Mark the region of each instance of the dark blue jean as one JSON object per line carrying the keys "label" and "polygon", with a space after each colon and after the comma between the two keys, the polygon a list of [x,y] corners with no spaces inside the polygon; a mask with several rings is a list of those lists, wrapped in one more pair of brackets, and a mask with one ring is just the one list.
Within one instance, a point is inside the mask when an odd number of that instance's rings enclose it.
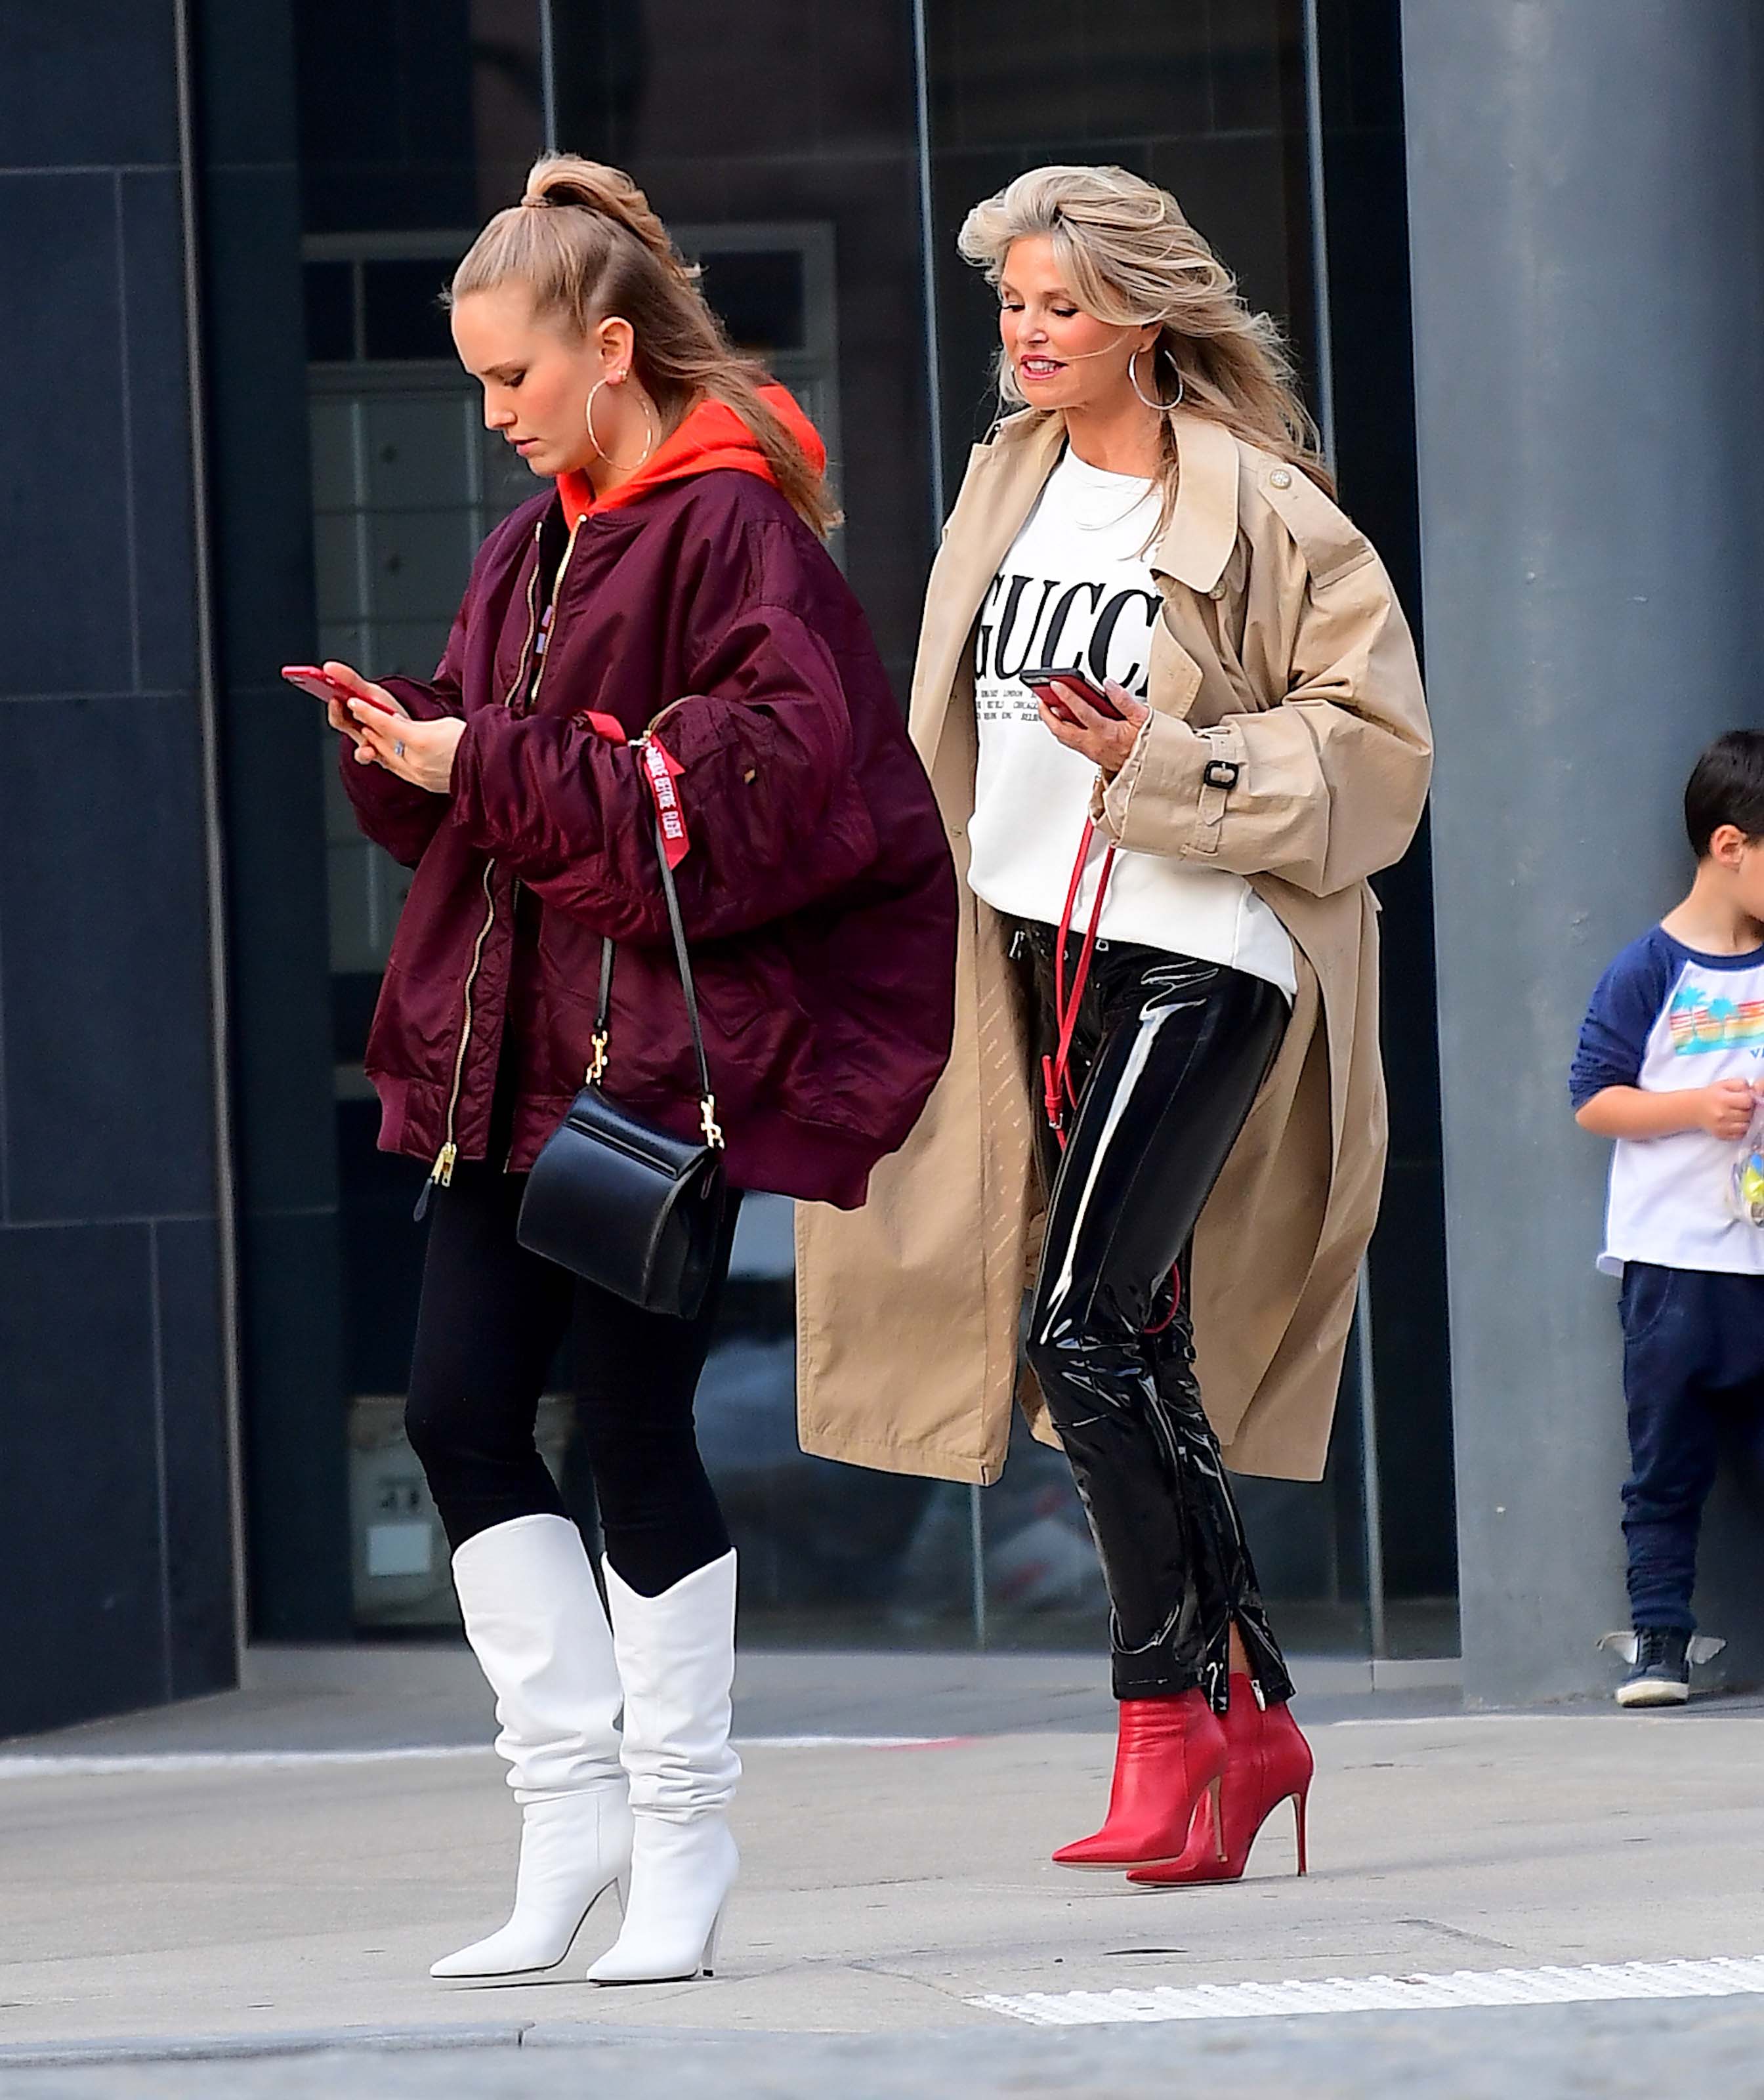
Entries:
{"label": "dark blue jean", "polygon": [[1620,1302],[1625,1337],[1625,1386],[1633,1471],[1623,1489],[1629,1594],[1634,1627],[1695,1630],[1691,1605],[1700,1515],[1716,1475],[1724,1433],[1740,1440],[1753,1463],[1764,1454],[1764,1276],[1713,1273],[1630,1263],[1625,1268]]}

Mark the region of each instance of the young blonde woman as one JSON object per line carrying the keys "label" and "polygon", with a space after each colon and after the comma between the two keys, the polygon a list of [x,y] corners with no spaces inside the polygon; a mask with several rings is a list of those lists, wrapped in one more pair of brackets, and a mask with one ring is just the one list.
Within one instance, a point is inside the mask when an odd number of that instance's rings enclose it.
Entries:
{"label": "young blonde woman", "polygon": [[[804,1442],[824,1454],[984,1482],[1001,1467],[1017,1369],[1021,1290],[1041,1229],[1026,1337],[1037,1427],[1065,1448],[1109,1588],[1119,1736],[1108,1815],[1054,1859],[1156,1884],[1234,1877],[1273,1807],[1295,1802],[1301,1864],[1312,1757],[1286,1705],[1292,1687],[1260,1595],[1225,1468],[1314,1479],[1321,1471],[1360,1260],[1375,1215],[1385,1133],[1376,1034],[1376,907],[1365,878],[1401,855],[1421,814],[1430,744],[1411,639],[1375,553],[1337,506],[1278,342],[1167,193],[1118,168],[1047,167],[1025,174],[968,214],[959,248],[999,290],[1004,421],[975,453],[933,571],[911,717],[964,874],[955,1053],[917,1135],[855,1219],[805,1218],[800,1260]],[[893,1336],[883,1377],[864,1343]]]}
{"label": "young blonde woman", "polygon": [[[599,1894],[626,1894],[620,1939],[589,1973],[603,1984],[708,1974],[737,1855],[726,1815],[740,1766],[730,1738],[737,1560],[695,1441],[692,1406],[728,1260],[733,1215],[702,1312],[689,1320],[638,1308],[528,1251],[515,1233],[528,1170],[592,1067],[612,1100],[686,1137],[720,1123],[730,1185],[854,1206],[875,1161],[904,1140],[946,1058],[956,889],[940,821],[858,605],[819,539],[831,518],[819,439],[787,395],[732,351],[644,196],[618,170],[564,157],[540,162],[519,204],[496,215],[460,264],[451,289],[455,344],[483,392],[485,417],[545,484],[486,540],[435,677],[371,684],[346,664],[324,667],[355,698],[331,704],[343,774],[364,830],[413,870],[366,1058],[384,1110],[381,1145],[429,1163],[433,1212],[406,1420],[449,1538],[466,1633],[492,1689],[523,1832],[514,1913],[502,1929],[434,1964],[441,1977],[501,1977],[557,1966]],[[577,1418],[598,1498],[611,1627],[582,1542],[533,1443],[536,1408],[555,1349],[574,1333]],[[666,785],[716,1108],[704,1107],[656,856],[657,778]],[[596,1010],[606,940],[617,955],[606,1026]]]}

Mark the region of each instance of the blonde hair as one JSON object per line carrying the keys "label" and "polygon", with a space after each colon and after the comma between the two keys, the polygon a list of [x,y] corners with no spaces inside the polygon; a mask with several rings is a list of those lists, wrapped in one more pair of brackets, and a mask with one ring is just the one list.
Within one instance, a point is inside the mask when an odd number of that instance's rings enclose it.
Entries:
{"label": "blonde hair", "polygon": [[530,288],[536,316],[560,320],[576,336],[584,338],[598,320],[616,314],[634,331],[633,368],[666,425],[673,426],[701,396],[724,404],[752,431],[779,489],[805,521],[823,536],[839,520],[823,479],[785,423],[760,396],[771,379],[761,364],[737,353],[699,290],[698,269],[684,262],[642,190],[620,170],[571,155],[552,155],[534,163],[520,203],[500,211],[484,227],[453,274],[447,303],[516,280]]}
{"label": "blonde hair", "polygon": [[[1273,320],[1248,307],[1231,273],[1188,223],[1173,195],[1118,166],[1053,166],[1028,170],[969,212],[959,232],[958,250],[997,285],[1012,244],[1023,238],[1049,237],[1061,276],[1083,311],[1121,328],[1160,324],[1144,386],[1155,400],[1172,399],[1180,379],[1180,405],[1298,467],[1330,493],[1334,488],[1315,424],[1299,395],[1292,361]],[[1162,414],[1161,479],[1166,523],[1175,502],[1178,470],[1172,415]],[[1025,399],[1002,352],[996,382],[1002,398],[1017,404]]]}

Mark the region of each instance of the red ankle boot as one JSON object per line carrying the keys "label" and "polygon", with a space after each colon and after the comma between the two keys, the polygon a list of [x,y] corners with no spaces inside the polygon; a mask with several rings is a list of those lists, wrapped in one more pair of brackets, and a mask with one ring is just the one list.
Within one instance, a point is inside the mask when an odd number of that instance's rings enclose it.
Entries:
{"label": "red ankle boot", "polygon": [[1307,1872],[1306,1808],[1314,1767],[1310,1749],[1285,1703],[1262,1710],[1249,1678],[1233,1674],[1224,1730],[1229,1755],[1219,1790],[1199,1802],[1186,1849],[1177,1860],[1131,1872],[1128,1880],[1144,1886],[1238,1879],[1243,1875],[1255,1839],[1273,1809],[1289,1798],[1294,1807],[1299,1874]]}
{"label": "red ankle boot", "polygon": [[1115,1869],[1158,1861],[1173,1862],[1182,1854],[1200,1801],[1210,1793],[1216,1799],[1228,1754],[1226,1734],[1199,1690],[1175,1696],[1127,1700],[1120,1703],[1118,1743],[1108,1815],[1101,1829],[1053,1853],[1054,1864],[1076,1868]]}

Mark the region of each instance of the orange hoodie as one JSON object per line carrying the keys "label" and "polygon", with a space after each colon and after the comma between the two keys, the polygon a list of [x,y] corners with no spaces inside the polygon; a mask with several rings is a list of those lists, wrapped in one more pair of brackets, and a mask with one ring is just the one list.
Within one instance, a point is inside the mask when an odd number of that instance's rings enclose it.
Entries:
{"label": "orange hoodie", "polygon": [[[721,468],[752,473],[775,484],[775,479],[756,437],[734,411],[722,403],[708,400],[690,412],[673,435],[627,479],[598,500],[588,473],[569,470],[556,477],[566,519],[571,528],[589,513],[621,506],[659,485]],[[818,431],[786,388],[774,383],[761,389],[761,397],[784,425],[818,472],[826,470],[827,451]]]}

